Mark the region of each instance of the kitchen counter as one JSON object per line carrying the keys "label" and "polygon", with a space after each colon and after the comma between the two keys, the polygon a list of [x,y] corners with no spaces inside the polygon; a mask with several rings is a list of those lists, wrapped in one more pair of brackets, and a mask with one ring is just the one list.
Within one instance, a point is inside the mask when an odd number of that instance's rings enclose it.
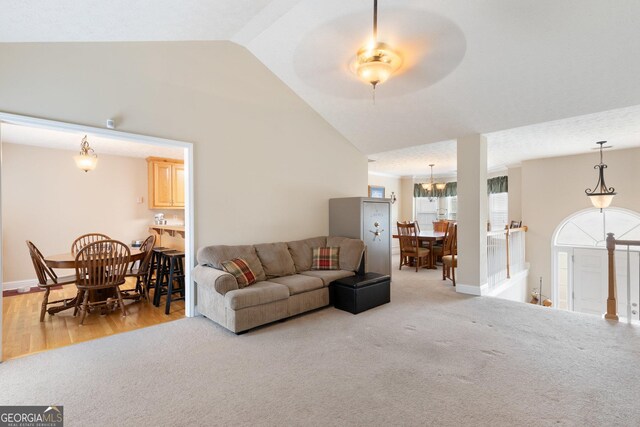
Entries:
{"label": "kitchen counter", "polygon": [[156,246],[162,246],[180,250],[184,250],[185,229],[184,225],[159,225],[153,224],[149,226],[149,232],[156,234]]}
{"label": "kitchen counter", "polygon": [[169,231],[180,232],[184,233],[185,229],[184,225],[158,225],[154,224],[149,226],[150,229],[163,230]]}

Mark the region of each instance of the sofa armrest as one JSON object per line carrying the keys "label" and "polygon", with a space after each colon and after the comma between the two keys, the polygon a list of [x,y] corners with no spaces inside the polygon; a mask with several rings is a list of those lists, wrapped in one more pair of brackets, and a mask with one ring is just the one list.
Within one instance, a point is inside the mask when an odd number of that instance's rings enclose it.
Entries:
{"label": "sofa armrest", "polygon": [[213,286],[213,287],[219,294],[224,295],[229,291],[239,289],[237,282],[234,276],[226,272],[210,267],[202,265],[197,265],[193,271],[193,277],[195,282],[199,285]]}

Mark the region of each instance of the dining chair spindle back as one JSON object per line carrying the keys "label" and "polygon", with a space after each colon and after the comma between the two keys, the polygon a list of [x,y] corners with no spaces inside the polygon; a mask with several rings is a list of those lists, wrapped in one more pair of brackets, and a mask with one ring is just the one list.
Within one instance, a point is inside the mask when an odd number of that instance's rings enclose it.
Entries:
{"label": "dining chair spindle back", "polygon": [[87,233],[89,234],[82,235],[73,241],[71,248],[71,253],[75,255],[84,247],[89,244],[95,242],[105,240],[110,240],[111,238],[107,235],[100,233]]}
{"label": "dining chair spindle back", "polygon": [[[82,325],[87,314],[93,307],[105,305],[109,308],[119,306],[123,316],[126,316],[126,309],[124,305],[120,286],[125,283],[125,278],[130,260],[130,250],[127,245],[116,240],[109,239],[97,241],[90,243],[79,250],[76,256],[76,284],[80,292],[76,308],[81,312],[80,323]],[[94,293],[91,301],[89,301],[90,292]],[[111,288],[112,292],[108,292]]]}

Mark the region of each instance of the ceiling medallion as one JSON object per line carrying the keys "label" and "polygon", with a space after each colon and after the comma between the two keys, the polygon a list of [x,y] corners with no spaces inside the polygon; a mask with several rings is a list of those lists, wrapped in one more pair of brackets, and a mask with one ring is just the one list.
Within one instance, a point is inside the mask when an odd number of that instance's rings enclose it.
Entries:
{"label": "ceiling medallion", "polygon": [[365,82],[372,85],[374,98],[375,100],[375,89],[377,85],[385,82],[393,73],[399,69],[402,63],[402,57],[388,45],[377,40],[377,0],[374,0],[373,27],[373,36],[370,44],[359,49],[356,56],[356,71],[359,78]]}

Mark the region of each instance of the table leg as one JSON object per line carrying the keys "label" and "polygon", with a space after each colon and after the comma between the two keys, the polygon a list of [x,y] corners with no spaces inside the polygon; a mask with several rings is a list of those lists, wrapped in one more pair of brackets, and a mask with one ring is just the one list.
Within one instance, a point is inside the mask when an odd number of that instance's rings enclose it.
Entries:
{"label": "table leg", "polygon": [[434,242],[433,240],[429,240],[429,251],[430,249],[429,258],[429,264],[428,268],[431,269],[437,269],[437,267],[435,265],[435,259],[433,250]]}

